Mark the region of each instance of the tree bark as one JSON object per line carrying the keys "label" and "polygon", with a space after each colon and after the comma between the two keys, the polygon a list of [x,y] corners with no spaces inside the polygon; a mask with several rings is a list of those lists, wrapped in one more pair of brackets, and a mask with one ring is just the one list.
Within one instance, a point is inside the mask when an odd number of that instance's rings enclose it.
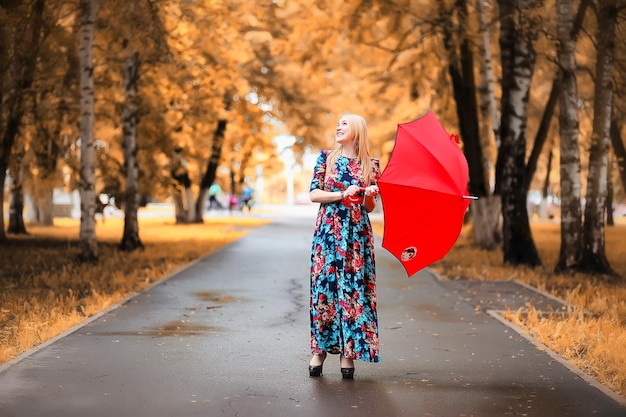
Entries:
{"label": "tree bark", "polygon": [[[23,20],[19,14],[22,10],[18,7],[14,9],[6,8],[7,16],[5,18],[24,26],[20,28],[20,33],[28,33],[28,37],[16,38],[12,32],[9,36],[10,29],[4,28],[0,29],[0,102],[2,106],[0,117],[0,177],[0,202],[4,201],[4,186],[12,149],[18,135],[25,109],[25,98],[32,85],[40,49],[41,36],[43,29],[43,14],[45,6],[45,0],[35,0],[29,7],[29,19]],[[6,236],[4,225],[4,205],[0,203],[0,241],[5,240]]]}
{"label": "tree bark", "polygon": [[11,191],[9,211],[9,224],[6,233],[22,235],[27,234],[27,231],[25,226],[23,217],[24,205],[23,183],[24,179],[23,171],[24,169],[22,164],[25,152],[23,143],[20,145],[13,164],[15,168],[12,177]]}
{"label": "tree bark", "polygon": [[558,34],[558,59],[560,67],[561,89],[559,96],[560,162],[561,208],[561,243],[559,257],[554,271],[570,273],[578,269],[582,258],[581,191],[579,141],[578,97],[576,71],[574,21],[572,0],[557,0]]}
{"label": "tree bark", "polygon": [[530,86],[534,67],[535,55],[532,44],[533,28],[526,15],[533,5],[533,1],[523,0],[517,2],[517,6],[506,0],[500,0],[500,42],[502,58],[502,100],[501,145],[498,157],[501,167],[500,190],[502,198],[503,230],[503,248],[504,262],[513,265],[537,266],[541,264],[531,233],[526,205],[526,192],[524,187],[526,171],[525,164],[528,107]]}
{"label": "tree bark", "polygon": [[94,139],[94,79],[93,46],[96,0],[81,0],[80,61],[80,105],[81,109],[80,130],[81,135],[80,140],[80,169],[79,188],[81,200],[81,219],[79,236],[80,244],[79,259],[83,261],[98,261],[98,247],[95,230],[96,197],[95,192],[95,162]]}
{"label": "tree bark", "polygon": [[[500,218],[500,212],[492,209],[500,207],[491,204],[490,193],[488,169],[489,164],[485,157],[480,133],[478,95],[474,73],[474,59],[469,40],[469,35],[465,33],[468,23],[467,0],[456,0],[454,10],[458,16],[458,26],[462,32],[456,36],[451,29],[455,26],[451,23],[444,25],[444,45],[448,54],[448,72],[452,81],[453,93],[455,100],[460,133],[463,143],[463,150],[468,162],[470,176],[468,185],[469,193],[485,200],[480,204],[472,203],[471,211],[474,221],[474,241],[478,246],[489,249],[497,247],[500,242],[499,221],[491,221]],[[444,19],[451,15],[442,1],[440,5],[440,15]],[[475,226],[480,223],[480,227]]]}
{"label": "tree bark", "polygon": [[[526,189],[528,190],[533,177],[536,171],[537,163],[548,135],[551,122],[561,94],[561,76],[559,70],[553,83],[549,97],[543,112],[539,126],[528,161],[527,166]],[[581,0],[576,16],[570,27],[571,31],[569,36],[574,43],[582,26],[587,8],[590,4],[591,0]]]}
{"label": "tree bark", "polygon": [[[223,118],[218,121],[214,134],[206,170],[200,184],[199,196],[195,206],[196,208],[196,217],[195,222],[201,223],[203,220],[203,215],[207,199],[208,190],[215,180],[216,176],[216,172],[220,162],[228,120]],[[232,104],[232,91],[226,91],[223,96],[224,110],[227,114],[231,108]]]}
{"label": "tree bark", "polygon": [[192,203],[191,180],[187,168],[187,163],[184,157],[182,148],[177,148],[172,156],[170,169],[171,175],[175,182],[173,192],[173,197],[175,205],[175,216],[177,224],[181,224],[190,223],[195,217],[189,215],[194,212],[193,208],[196,207]]}
{"label": "tree bark", "polygon": [[605,203],[606,210],[607,216],[607,223],[606,221],[607,226],[615,226],[613,212],[614,190],[613,183],[610,177],[611,163],[606,167],[608,171],[607,176],[609,179],[607,183],[607,197]]}
{"label": "tree bark", "polygon": [[526,192],[528,192],[534,175],[535,174],[539,158],[542,152],[550,130],[550,127],[560,95],[561,89],[560,81],[558,78],[554,82],[540,122],[539,126],[528,161],[526,165],[526,173],[524,185]]}
{"label": "tree bark", "polygon": [[138,52],[133,52],[126,58],[123,69],[124,79],[125,105],[123,111],[123,140],[124,162],[126,179],[125,184],[124,213],[125,212],[123,237],[119,248],[126,251],[132,251],[144,247],[139,237],[138,214],[140,200],[139,187],[139,173],[137,155],[137,129],[138,119],[136,98],[137,94],[139,71],[139,56]]}
{"label": "tree bark", "polygon": [[486,12],[484,6],[484,0],[476,0],[476,11],[479,21],[479,29],[481,36],[482,43],[480,46],[480,54],[483,58],[481,61],[481,73],[484,74],[479,91],[481,99],[481,103],[480,107],[483,118],[483,125],[491,127],[490,135],[484,135],[486,138],[491,136],[498,149],[499,141],[498,135],[500,120],[499,122],[498,112],[495,95],[494,79],[491,49],[491,44],[487,22]]}
{"label": "tree bark", "polygon": [[196,206],[196,222],[202,222],[202,219],[209,187],[212,185],[216,177],[216,173],[221,157],[227,123],[226,119],[220,119],[214,132],[210,155],[208,161],[206,170],[200,185],[199,197]]}
{"label": "tree bark", "polygon": [[[490,38],[485,7],[483,0],[476,0],[475,5],[478,18],[481,42],[478,53],[482,77],[478,91],[479,99],[479,109],[481,117],[480,130],[481,146],[484,150],[494,146],[498,150],[500,145],[499,136],[499,127],[500,123],[495,95],[494,79]],[[500,195],[491,194],[490,180],[493,176],[493,165],[487,154],[483,151],[483,173],[487,187],[487,195],[473,202],[470,207],[473,223],[473,233],[474,243],[481,248],[491,250],[501,247],[502,239],[502,220]]]}
{"label": "tree bark", "polygon": [[622,185],[623,190],[626,190],[626,149],[623,140],[621,136],[621,131],[620,122],[613,115],[611,123],[610,132],[611,145],[616,158],[616,162],[618,169],[619,175]]}
{"label": "tree bark", "polygon": [[607,194],[607,174],[608,154],[613,95],[613,88],[612,77],[614,62],[615,34],[617,13],[616,0],[604,0],[599,4],[598,19],[598,28],[596,38],[597,52],[593,128],[591,139],[588,176],[583,228],[583,247],[581,268],[585,271],[602,274],[615,275],[606,256],[604,227],[605,201]]}

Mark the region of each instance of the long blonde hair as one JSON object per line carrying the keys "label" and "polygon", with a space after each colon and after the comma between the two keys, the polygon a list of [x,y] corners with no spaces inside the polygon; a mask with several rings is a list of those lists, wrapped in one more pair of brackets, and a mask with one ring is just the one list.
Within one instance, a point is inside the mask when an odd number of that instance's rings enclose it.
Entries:
{"label": "long blonde hair", "polygon": [[[367,186],[371,184],[372,176],[372,167],[371,156],[369,152],[369,143],[367,125],[366,119],[359,115],[350,113],[346,113],[341,118],[345,118],[348,123],[350,133],[355,142],[355,148],[362,172],[365,185]],[[340,144],[338,147],[330,152],[327,159],[327,168],[326,173],[330,172],[329,168],[334,166],[338,157],[342,150],[342,146]]]}

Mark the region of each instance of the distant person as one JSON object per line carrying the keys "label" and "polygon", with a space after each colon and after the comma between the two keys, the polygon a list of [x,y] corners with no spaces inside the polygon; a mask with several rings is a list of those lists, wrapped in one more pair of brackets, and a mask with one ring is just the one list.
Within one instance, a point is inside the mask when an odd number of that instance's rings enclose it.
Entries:
{"label": "distant person", "polygon": [[354,360],[380,362],[379,349],[374,248],[374,237],[368,214],[376,207],[377,183],[380,173],[379,160],[370,157],[366,122],[360,115],[346,114],[339,119],[335,133],[337,148],[331,151],[323,149],[317,160],[310,188],[311,202],[320,203],[313,237],[310,270],[310,346],[313,356],[309,364],[309,376],[314,377],[321,376],[323,363],[328,354],[340,354],[340,369],[343,379],[354,379]]}
{"label": "distant person", "polygon": [[241,199],[242,207],[242,212],[246,207],[250,213],[250,211],[254,203],[253,197],[254,199],[254,189],[249,186],[249,185],[245,185],[242,191]]}
{"label": "distant person", "polygon": [[219,199],[222,193],[221,187],[216,183],[214,183],[210,186],[209,191],[209,210],[214,208],[218,209],[222,209],[223,207]]}
{"label": "distant person", "polygon": [[240,202],[238,198],[234,195],[229,195],[228,199],[229,205],[229,211],[237,210],[240,209]]}

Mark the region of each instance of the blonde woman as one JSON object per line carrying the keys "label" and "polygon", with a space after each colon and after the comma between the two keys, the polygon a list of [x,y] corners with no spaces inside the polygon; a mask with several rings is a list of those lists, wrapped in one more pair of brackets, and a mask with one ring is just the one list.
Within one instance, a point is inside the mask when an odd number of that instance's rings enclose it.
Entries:
{"label": "blonde woman", "polygon": [[327,354],[339,354],[341,375],[345,379],[354,379],[354,360],[379,362],[378,322],[377,318],[374,247],[374,239],[368,214],[375,208],[378,191],[377,182],[380,175],[379,160],[370,156],[366,120],[357,114],[344,114],[338,121],[335,134],[337,146],[334,150],[323,150],[318,158],[311,183],[310,200],[320,204],[313,238],[310,274],[310,313],[311,351],[313,355],[309,365],[309,375],[315,377],[322,375],[323,364]]}

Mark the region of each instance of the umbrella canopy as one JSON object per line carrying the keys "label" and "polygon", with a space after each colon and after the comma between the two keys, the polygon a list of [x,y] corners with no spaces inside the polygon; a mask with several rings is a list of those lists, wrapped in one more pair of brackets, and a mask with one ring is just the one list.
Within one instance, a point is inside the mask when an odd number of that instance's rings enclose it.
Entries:
{"label": "umbrella canopy", "polygon": [[459,136],[448,134],[439,122],[434,113],[430,112],[413,122],[398,124],[395,144],[389,161],[378,182],[384,214],[384,229],[382,246],[400,260],[409,277],[423,268],[444,257],[454,244],[460,234],[465,213],[472,198],[467,193],[469,169],[466,159],[456,142]]}

